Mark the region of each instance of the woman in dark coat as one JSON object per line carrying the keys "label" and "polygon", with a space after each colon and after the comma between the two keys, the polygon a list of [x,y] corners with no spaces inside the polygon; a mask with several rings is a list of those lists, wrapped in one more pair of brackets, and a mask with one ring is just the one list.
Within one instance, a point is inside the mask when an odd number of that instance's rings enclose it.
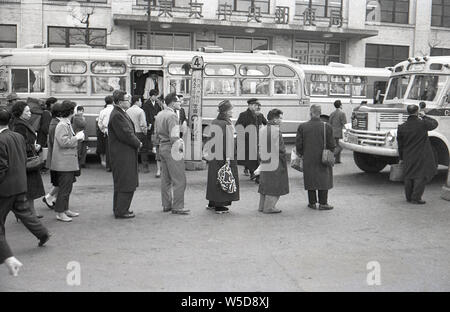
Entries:
{"label": "woman in dark coat", "polygon": [[[223,154],[216,156],[208,162],[208,168],[207,191],[206,198],[209,202],[207,209],[213,210],[218,214],[228,212],[229,208],[225,207],[231,205],[232,201],[239,201],[239,183],[237,162],[234,158],[234,128],[231,121],[233,107],[229,100],[224,100],[219,105],[219,113],[216,119],[212,121],[211,126],[212,134],[216,132],[221,131],[223,135],[223,142],[215,142],[222,145]],[[222,190],[217,180],[219,169],[228,161],[236,183],[236,192],[230,194]],[[211,148],[211,156],[215,153],[217,148],[213,145]],[[214,135],[212,135],[211,140],[210,142],[214,142]]]}
{"label": "woman in dark coat", "polygon": [[[38,151],[41,147],[36,145],[37,134],[31,125],[27,122],[31,117],[30,107],[24,101],[18,101],[12,108],[14,119],[12,126],[13,131],[19,133],[25,138],[27,157],[38,156]],[[34,206],[34,200],[45,195],[44,185],[41,177],[40,170],[27,171],[27,203],[32,211],[38,218],[42,218],[42,216],[36,213]]]}
{"label": "woman in dark coat", "polygon": [[296,144],[297,155],[303,156],[304,178],[304,187],[308,192],[309,203],[308,207],[312,209],[317,209],[317,192],[319,199],[319,210],[329,210],[334,208],[328,204],[328,192],[333,186],[333,170],[331,166],[327,166],[322,163],[322,152],[324,149],[324,130],[326,130],[326,141],[325,145],[327,149],[334,151],[335,145],[332,128],[329,124],[325,123],[320,120],[321,110],[320,106],[316,105],[311,105],[310,111],[311,119],[307,122],[300,124],[297,131]]}
{"label": "woman in dark coat", "polygon": [[[268,125],[260,130],[259,135],[260,140],[259,142],[260,146],[259,150],[261,154],[260,177],[260,183],[258,191],[260,195],[259,211],[265,213],[279,213],[282,211],[274,207],[281,196],[289,193],[289,184],[287,164],[286,151],[280,127],[282,121],[283,113],[280,109],[272,109],[268,115]],[[271,157],[278,149],[278,153],[274,156],[278,159],[272,159]]]}

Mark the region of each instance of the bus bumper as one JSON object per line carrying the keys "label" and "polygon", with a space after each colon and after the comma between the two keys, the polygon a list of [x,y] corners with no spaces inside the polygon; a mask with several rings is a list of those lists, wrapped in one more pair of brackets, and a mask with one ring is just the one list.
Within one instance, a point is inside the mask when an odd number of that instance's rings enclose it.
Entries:
{"label": "bus bumper", "polygon": [[346,142],[342,139],[338,142],[340,142],[341,147],[356,152],[381,156],[394,157],[398,157],[398,153],[397,149],[386,148],[382,147],[372,146],[365,146],[357,144]]}

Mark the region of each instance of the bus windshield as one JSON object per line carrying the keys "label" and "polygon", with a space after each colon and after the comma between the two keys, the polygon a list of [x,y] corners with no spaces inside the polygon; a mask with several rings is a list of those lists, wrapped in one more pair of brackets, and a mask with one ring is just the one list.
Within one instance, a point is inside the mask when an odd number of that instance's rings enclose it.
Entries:
{"label": "bus windshield", "polygon": [[403,98],[404,95],[408,86],[411,75],[403,75],[391,78],[390,81],[389,86],[387,91],[386,100],[390,100]]}
{"label": "bus windshield", "polygon": [[413,81],[411,82],[412,86],[408,95],[408,99],[426,101],[433,101],[436,97],[439,86],[442,86],[443,82],[444,82],[445,78],[444,76],[434,75],[415,75]]}

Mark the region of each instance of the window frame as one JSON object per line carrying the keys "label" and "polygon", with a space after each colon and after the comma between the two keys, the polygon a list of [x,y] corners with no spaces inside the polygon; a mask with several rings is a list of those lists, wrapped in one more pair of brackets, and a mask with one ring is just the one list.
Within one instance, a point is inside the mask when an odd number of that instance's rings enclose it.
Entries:
{"label": "window frame", "polygon": [[[271,4],[272,6],[271,0],[228,0],[227,3],[232,5],[232,11],[235,12],[247,12],[248,14],[248,6],[246,10],[238,10],[238,1],[244,1],[249,3],[249,7],[260,7],[261,9],[261,14],[270,14],[271,8]],[[262,2],[267,3],[267,11],[262,10],[262,7],[257,3],[259,3]],[[219,0],[218,5],[225,4],[226,3],[223,3]]]}
{"label": "window frame", "polygon": [[[19,94],[40,94],[42,95],[47,93],[47,89],[48,85],[46,77],[47,77],[46,71],[47,69],[46,67],[34,66],[27,67],[25,66],[14,66],[9,68],[9,89],[13,92]],[[27,70],[27,92],[23,92],[17,91],[13,89],[13,75],[12,71],[14,70]],[[43,73],[44,91],[40,92],[31,92],[30,77],[30,70],[41,70]]]}
{"label": "window frame", "polygon": [[[239,76],[244,77],[269,77],[271,74],[271,70],[269,65],[265,64],[246,64],[244,63],[239,65]],[[252,66],[259,67],[259,66],[263,67],[267,69],[267,74],[257,75],[251,75],[245,74],[247,75],[242,74],[241,70],[243,66]]]}
{"label": "window frame", "polygon": [[[234,64],[226,63],[209,63],[205,64],[204,72],[205,76],[212,77],[236,77],[237,72],[236,67]],[[234,73],[233,74],[225,75],[213,74],[215,75],[208,74],[206,71],[208,67],[209,66],[228,66],[233,67],[234,71]]]}
{"label": "window frame", "polygon": [[56,26],[48,25],[47,28],[47,43],[48,47],[53,47],[62,46],[62,43],[51,43],[50,40],[50,35],[51,29],[60,29],[60,30],[64,29],[65,33],[64,40],[64,45],[65,47],[69,47],[72,45],[70,41],[70,30],[75,29],[79,30],[98,31],[103,31],[104,33],[104,45],[94,44],[89,44],[85,42],[81,44],[85,44],[94,48],[106,48],[107,45],[108,33],[106,28],[90,28],[86,29],[85,27],[76,27],[60,26]]}
{"label": "window frame", "polygon": [[[55,75],[59,75],[63,74],[68,75],[74,74],[75,75],[82,75],[87,73],[88,67],[87,63],[85,61],[81,60],[59,59],[54,59],[50,61],[49,66],[49,71],[50,73]],[[82,72],[66,72],[68,73],[60,72],[54,72],[52,69],[52,64],[57,62],[75,62],[82,63],[84,66],[84,71]]]}
{"label": "window frame", "polygon": [[3,40],[0,41],[0,48],[2,43],[10,44],[12,43],[16,46],[11,48],[17,48],[18,36],[17,29],[17,25],[15,24],[0,24],[0,29],[2,26],[7,27],[14,27],[15,31],[15,41],[11,41]]}
{"label": "window frame", "polygon": [[[387,66],[394,66],[403,61],[409,57],[410,50],[410,46],[396,45],[390,45],[378,44],[366,43],[366,44],[365,67],[386,67],[379,64],[382,62],[380,61],[385,60],[391,60],[394,62],[389,65]],[[389,58],[380,57],[381,55],[380,50],[386,47],[392,47],[392,53],[389,57]],[[396,55],[395,48],[407,48],[407,55],[403,56],[397,58]],[[370,49],[376,49],[376,58],[370,57],[368,57],[368,53],[366,52]],[[368,59],[372,60],[376,60],[376,66],[369,66],[368,63]]]}
{"label": "window frame", "polygon": [[[379,0],[380,2],[380,8],[381,14],[380,19],[382,23],[386,23],[405,24],[405,25],[409,24],[410,18],[410,0]],[[407,18],[406,22],[401,22],[396,20],[397,18],[396,14],[398,14],[399,13],[406,13]],[[392,1],[393,5],[392,11],[387,9],[383,9],[383,1]],[[397,11],[397,7],[403,2],[407,2],[407,12],[399,11]],[[388,12],[392,14],[392,20],[383,20],[383,12]]]}

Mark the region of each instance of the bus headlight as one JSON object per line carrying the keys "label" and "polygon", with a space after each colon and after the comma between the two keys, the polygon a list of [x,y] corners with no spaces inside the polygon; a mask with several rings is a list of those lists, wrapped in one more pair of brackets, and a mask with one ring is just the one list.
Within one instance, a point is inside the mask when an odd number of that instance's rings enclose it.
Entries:
{"label": "bus headlight", "polygon": [[385,145],[389,146],[391,147],[395,145],[396,141],[396,134],[391,131],[389,131],[386,136],[385,141]]}

